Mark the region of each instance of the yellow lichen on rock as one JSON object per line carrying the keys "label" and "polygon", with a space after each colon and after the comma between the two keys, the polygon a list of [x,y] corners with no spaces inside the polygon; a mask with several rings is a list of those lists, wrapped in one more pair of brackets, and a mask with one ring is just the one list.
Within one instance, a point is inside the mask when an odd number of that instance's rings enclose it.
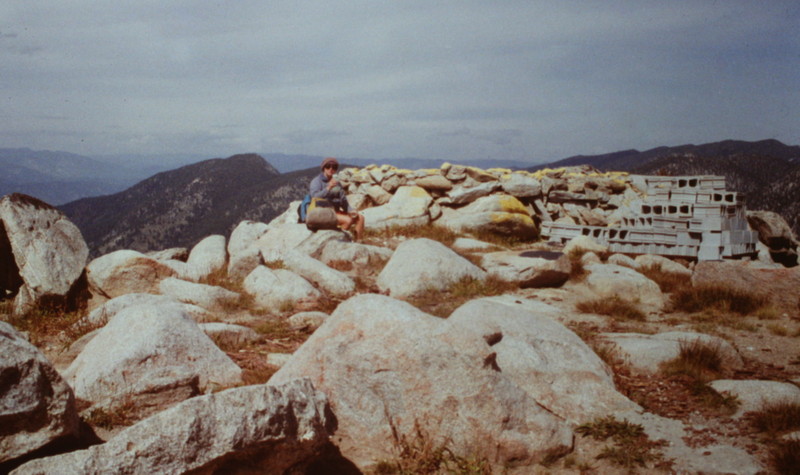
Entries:
{"label": "yellow lichen on rock", "polygon": [[430,196],[428,192],[426,190],[421,187],[417,186],[411,186],[409,187],[408,196],[410,197],[419,198],[423,198],[427,196]]}
{"label": "yellow lichen on rock", "polygon": [[513,196],[507,195],[509,196],[502,196],[498,201],[502,211],[507,213],[522,214],[528,216],[528,212],[526,208],[519,199]]}
{"label": "yellow lichen on rock", "polygon": [[533,218],[526,214],[502,212],[496,212],[491,214],[491,219],[492,223],[500,225],[504,224],[508,225],[513,224],[524,227],[529,227],[533,228],[535,226]]}

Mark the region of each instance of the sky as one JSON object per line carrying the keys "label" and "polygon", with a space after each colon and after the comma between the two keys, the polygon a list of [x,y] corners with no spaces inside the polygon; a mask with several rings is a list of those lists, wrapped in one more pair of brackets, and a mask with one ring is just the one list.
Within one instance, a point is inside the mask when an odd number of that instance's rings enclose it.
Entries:
{"label": "sky", "polygon": [[800,144],[800,1],[785,1],[628,1],[446,0],[426,1],[186,0],[115,2],[88,0],[4,0],[0,5],[0,147],[66,151],[86,155],[191,153],[216,158],[246,152],[301,154],[358,158],[419,158],[520,160],[541,163],[571,156],[715,141],[776,139],[791,145]]}

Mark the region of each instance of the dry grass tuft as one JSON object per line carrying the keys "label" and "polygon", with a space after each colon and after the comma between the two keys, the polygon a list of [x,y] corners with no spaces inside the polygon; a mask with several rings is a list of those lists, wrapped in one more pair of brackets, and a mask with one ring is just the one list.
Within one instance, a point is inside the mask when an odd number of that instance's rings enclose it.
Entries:
{"label": "dry grass tuft", "polygon": [[782,401],[764,405],[761,410],[748,413],[748,417],[755,428],[760,431],[774,434],[779,432],[788,431],[800,430],[800,404],[788,401]]}
{"label": "dry grass tuft", "polygon": [[38,306],[23,314],[8,314],[3,318],[19,331],[27,333],[29,341],[36,346],[40,346],[47,341],[56,341],[60,340],[65,346],[98,327],[89,325],[81,321],[86,314],[85,310],[67,311],[60,307],[44,306]]}
{"label": "dry grass tuft", "polygon": [[281,269],[286,269],[286,266],[283,260],[277,259],[278,260],[273,260],[265,262],[264,265],[269,268],[274,270]]}
{"label": "dry grass tuft", "polygon": [[662,370],[668,375],[683,374],[698,380],[706,381],[720,377],[723,371],[722,364],[722,356],[719,343],[706,342],[698,338],[691,340],[681,340],[679,344],[679,355],[674,359],[663,364]]}
{"label": "dry grass tuft", "polygon": [[110,408],[106,408],[100,407],[92,409],[83,417],[84,421],[93,426],[102,428],[108,430],[118,427],[123,427],[132,425],[138,419],[133,415],[137,408],[132,398],[126,398],[124,401]]}
{"label": "dry grass tuft", "polygon": [[539,241],[539,236],[533,236],[529,238],[522,237],[517,235],[496,233],[484,230],[483,231],[471,232],[470,235],[475,239],[495,245],[499,247],[512,249],[521,246],[526,246],[534,242]]}
{"label": "dry grass tuft", "polygon": [[444,226],[434,224],[432,225],[406,225],[402,226],[398,225],[380,229],[367,229],[364,233],[364,240],[369,241],[376,240],[380,241],[402,237],[413,239],[418,238],[426,238],[438,241],[450,247],[459,236],[456,232]]}
{"label": "dry grass tuft", "polygon": [[718,392],[708,385],[707,382],[722,377],[724,373],[721,350],[719,344],[704,341],[700,339],[680,340],[680,352],[678,356],[670,361],[663,363],[661,369],[667,376],[684,376],[689,378],[683,381],[690,393],[698,403],[723,415],[731,415],[737,410],[740,404],[736,396]]}
{"label": "dry grass tuft", "polygon": [[408,299],[410,303],[424,312],[444,318],[448,317],[454,310],[466,302],[479,297],[501,295],[518,289],[518,285],[490,274],[484,280],[467,277],[453,283],[446,289],[440,290],[432,286]]}
{"label": "dry grass tuft", "polygon": [[567,255],[570,262],[570,267],[569,280],[577,282],[581,281],[587,276],[587,272],[582,263],[582,257],[587,251],[581,248],[573,248]]}
{"label": "dry grass tuft", "polygon": [[770,461],[772,466],[778,474],[791,475],[797,475],[800,471],[797,467],[800,467],[800,440],[793,440],[777,444],[770,452]]}
{"label": "dry grass tuft", "polygon": [[374,474],[389,475],[436,474],[441,473],[471,475],[490,475],[492,471],[491,465],[485,457],[456,455],[448,446],[448,441],[440,443],[434,441],[428,433],[415,421],[413,432],[409,435],[399,433],[394,423],[390,421],[393,441],[397,454],[393,460],[382,460],[377,463],[373,472]]}
{"label": "dry grass tuft", "polygon": [[664,465],[663,454],[660,449],[667,443],[663,441],[653,442],[647,437],[642,426],[625,421],[619,421],[613,416],[607,416],[579,426],[575,431],[585,437],[591,437],[596,440],[603,440],[612,439],[614,445],[606,446],[596,458],[601,459],[606,459],[616,465],[632,469],[636,467],[646,467],[653,464]]}
{"label": "dry grass tuft", "polygon": [[691,313],[706,311],[729,312],[741,315],[748,315],[767,305],[767,299],[754,293],[720,285],[701,285],[703,286],[689,287],[679,289],[672,294],[671,303],[674,309]]}
{"label": "dry grass tuft", "polygon": [[590,313],[609,316],[622,320],[631,321],[646,321],[646,315],[633,304],[617,297],[610,298],[601,298],[580,302],[576,305],[576,309],[583,313]]}
{"label": "dry grass tuft", "polygon": [[690,280],[684,275],[663,270],[660,264],[657,264],[639,269],[640,274],[641,273],[658,284],[662,292],[671,293],[685,288],[690,284]]}

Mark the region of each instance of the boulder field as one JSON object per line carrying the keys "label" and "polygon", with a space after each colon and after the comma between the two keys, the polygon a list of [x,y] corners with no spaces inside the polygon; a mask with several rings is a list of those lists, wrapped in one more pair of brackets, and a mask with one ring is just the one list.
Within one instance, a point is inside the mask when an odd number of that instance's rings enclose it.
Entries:
{"label": "boulder field", "polygon": [[[28,329],[26,334],[0,321],[0,469],[16,473],[368,473],[408,464],[408,448],[419,443],[499,473],[576,472],[569,467],[582,464],[615,474],[627,471],[598,456],[603,446],[584,436],[586,425],[610,418],[642,428],[643,436],[660,446],[659,455],[635,468],[645,470],[668,469],[680,473],[758,473],[771,470],[766,442],[719,427],[741,428],[767,401],[800,404],[800,371],[785,350],[798,342],[798,269],[770,263],[768,254],[757,261],[691,263],[654,256],[613,255],[584,236],[561,248],[533,239],[542,219],[613,223],[639,195],[623,174],[602,174],[582,168],[534,173],[478,169],[447,164],[440,169],[408,171],[386,166],[343,170],[340,179],[368,221],[367,239],[355,243],[345,231],[310,231],[296,222],[295,203],[271,223],[241,222],[229,236],[208,236],[191,249],[171,249],[147,253],[121,249],[88,262],[85,244],[64,216],[45,204],[18,196],[0,200],[0,250],[7,301],[2,319]],[[740,401],[735,410],[722,416],[704,408],[682,412],[657,388],[678,387],[687,378],[666,373],[689,346],[713,347],[719,358],[714,375],[705,380],[715,393]],[[755,290],[769,310],[740,316],[737,327],[724,307],[693,315],[675,308],[675,291],[661,286],[653,268],[697,288],[708,285]],[[74,321],[56,333],[37,333],[31,309],[55,297],[75,303]],[[585,302],[623,302],[639,310],[639,320],[624,320],[597,310],[577,310]],[[443,228],[458,238],[436,239]],[[779,242],[787,250],[793,238]]]}

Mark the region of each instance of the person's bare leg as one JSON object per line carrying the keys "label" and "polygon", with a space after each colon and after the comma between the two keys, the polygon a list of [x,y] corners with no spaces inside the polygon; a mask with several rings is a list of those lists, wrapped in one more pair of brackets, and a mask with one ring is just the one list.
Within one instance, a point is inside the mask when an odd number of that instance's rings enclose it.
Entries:
{"label": "person's bare leg", "polygon": [[360,242],[363,235],[365,225],[365,221],[364,216],[360,214],[356,214],[354,219],[355,221],[355,239]]}
{"label": "person's bare leg", "polygon": [[340,213],[336,213],[337,223],[340,228],[345,231],[348,231],[352,224],[353,220],[349,215]]}

